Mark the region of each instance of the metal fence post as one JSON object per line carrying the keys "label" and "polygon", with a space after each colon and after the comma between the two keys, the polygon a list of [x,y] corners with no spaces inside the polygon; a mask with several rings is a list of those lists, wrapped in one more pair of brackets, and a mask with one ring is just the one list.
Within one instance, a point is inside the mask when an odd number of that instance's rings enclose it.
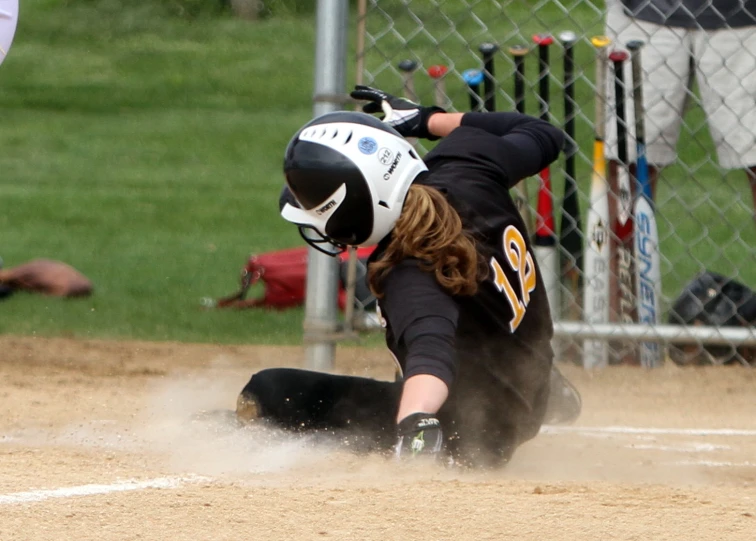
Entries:
{"label": "metal fence post", "polygon": [[[307,277],[307,290],[305,302],[304,336],[305,344],[305,366],[311,370],[328,371],[332,369],[335,355],[336,339],[339,324],[337,305],[339,260],[309,247]],[[346,76],[348,9],[348,0],[319,0],[317,5],[314,83],[314,104],[313,113],[315,117],[343,108]]]}

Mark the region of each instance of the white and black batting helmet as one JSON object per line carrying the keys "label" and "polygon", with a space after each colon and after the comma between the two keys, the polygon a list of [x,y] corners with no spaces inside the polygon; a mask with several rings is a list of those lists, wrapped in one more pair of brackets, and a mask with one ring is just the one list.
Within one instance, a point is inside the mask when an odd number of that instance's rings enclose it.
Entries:
{"label": "white and black batting helmet", "polygon": [[298,225],[303,238],[312,246],[327,253],[336,253],[348,246],[369,246],[381,240],[391,231],[401,212],[405,198],[411,184],[427,167],[409,143],[397,132],[374,116],[363,113],[342,111],[323,115],[309,122],[292,138],[285,152],[284,170],[287,185],[299,205],[284,203],[281,214],[285,219]]}

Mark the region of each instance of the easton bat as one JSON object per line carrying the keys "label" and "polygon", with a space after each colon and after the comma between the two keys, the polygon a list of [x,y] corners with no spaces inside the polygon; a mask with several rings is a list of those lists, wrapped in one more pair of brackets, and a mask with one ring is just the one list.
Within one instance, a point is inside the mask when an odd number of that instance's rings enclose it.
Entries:
{"label": "easton bat", "polygon": [[468,69],[463,72],[462,76],[467,88],[470,100],[470,112],[477,112],[481,111],[482,106],[481,85],[484,79],[483,73],[477,69]]}
{"label": "easton bat", "polygon": [[[636,168],[637,194],[633,207],[634,219],[634,244],[635,266],[636,306],[639,322],[651,325],[659,324],[659,300],[661,296],[661,268],[658,233],[646,155],[644,111],[642,86],[643,80],[640,52],[644,42],[636,40],[629,42],[627,46],[631,53],[637,160]],[[663,363],[661,346],[654,342],[642,342],[640,346],[640,362],[643,367],[649,368],[658,367]]]}
{"label": "easton bat", "polygon": [[[605,36],[595,36],[590,40],[596,51],[596,88],[594,125],[595,135],[593,147],[593,162],[591,182],[590,201],[587,217],[587,234],[584,258],[584,289],[583,294],[584,322],[589,323],[609,323],[609,288],[610,270],[609,237],[609,187],[606,177],[605,142],[607,49],[612,40]],[[583,342],[584,367],[588,369],[600,368],[608,365],[608,347],[604,340],[588,339]]]}
{"label": "easton bat", "polygon": [[563,62],[564,84],[564,130],[567,137],[565,152],[565,176],[564,191],[561,208],[559,241],[561,262],[561,277],[572,298],[566,304],[566,315],[571,321],[580,319],[580,308],[582,281],[583,251],[582,223],[579,210],[578,187],[576,180],[575,160],[577,152],[575,125],[575,106],[574,47],[578,36],[572,31],[564,31],[558,35],[564,49]]}
{"label": "easton bat", "polygon": [[[529,51],[527,47],[523,45],[515,45],[509,48],[509,52],[512,56],[515,64],[514,79],[514,88],[515,108],[518,113],[525,114],[525,58]],[[527,179],[523,179],[514,187],[515,203],[524,221],[529,234],[533,235],[533,221],[529,198],[527,183]]]}
{"label": "easton bat", "polygon": [[[627,125],[624,72],[624,66],[629,56],[623,49],[610,52],[609,59],[613,63],[614,71],[615,117],[617,131],[617,181],[618,193],[616,217],[612,225],[615,260],[613,262],[614,278],[610,295],[614,302],[621,323],[633,323],[635,319],[634,312],[635,304],[633,264],[633,246],[632,195],[628,157]],[[634,365],[632,344],[620,342],[619,358]]]}
{"label": "easton bat", "polygon": [[[534,244],[534,251],[539,264],[553,319],[558,319],[560,302],[559,301],[559,261],[554,224],[553,201],[550,166],[546,166],[540,173],[540,184],[538,193],[537,208],[536,230]],[[538,34],[533,37],[533,41],[537,45],[539,54],[539,76],[540,118],[548,122],[550,106],[550,72],[549,47],[553,42],[553,37],[548,34]]]}
{"label": "easton bat", "polygon": [[403,96],[413,102],[418,103],[417,95],[415,90],[414,79],[414,75],[418,65],[417,61],[410,59],[404,59],[397,65],[402,75],[403,85]]}
{"label": "easton bat", "polygon": [[495,111],[495,100],[496,94],[494,74],[494,58],[495,54],[499,49],[498,45],[491,43],[482,43],[479,47],[479,51],[482,55],[484,71],[484,106],[486,111],[491,112]]}
{"label": "easton bat", "polygon": [[433,79],[434,91],[434,101],[436,106],[446,109],[447,102],[447,98],[445,86],[445,76],[449,69],[444,65],[433,65],[428,68],[428,75]]}

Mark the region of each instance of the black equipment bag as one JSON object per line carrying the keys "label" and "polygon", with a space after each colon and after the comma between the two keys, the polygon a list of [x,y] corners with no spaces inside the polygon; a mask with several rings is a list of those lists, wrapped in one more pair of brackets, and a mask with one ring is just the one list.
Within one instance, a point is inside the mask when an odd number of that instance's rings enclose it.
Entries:
{"label": "black equipment bag", "polygon": [[[756,293],[745,285],[735,280],[711,271],[704,271],[687,284],[672,306],[669,315],[669,323],[679,325],[700,325],[722,327],[756,327]],[[756,347],[738,347],[717,345],[701,347],[694,345],[678,346],[670,348],[670,355],[677,364],[721,364],[737,361],[748,363],[756,363]]]}

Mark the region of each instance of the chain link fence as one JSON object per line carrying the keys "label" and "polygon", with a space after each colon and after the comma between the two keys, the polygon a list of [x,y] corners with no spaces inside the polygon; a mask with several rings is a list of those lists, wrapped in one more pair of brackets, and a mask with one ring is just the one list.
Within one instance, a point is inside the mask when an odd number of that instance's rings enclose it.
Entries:
{"label": "chain link fence", "polygon": [[[627,40],[640,38],[645,44],[643,51],[645,121],[652,178],[658,169],[654,196],[659,242],[661,285],[657,325],[628,324],[638,313],[622,314],[622,265],[612,264],[611,310],[606,324],[590,325],[583,309],[583,292],[566,281],[560,266],[553,269],[558,307],[553,310],[563,357],[581,363],[583,340],[594,338],[610,342],[609,362],[632,362],[643,339],[675,346],[666,350],[677,362],[754,362],[748,348],[756,345],[756,308],[748,303],[747,289],[739,298],[730,294],[728,279],[756,289],[756,225],[753,218],[756,181],[747,175],[749,166],[755,165],[756,97],[756,40],[756,26],[710,32],[700,29],[674,29],[650,23],[639,25],[625,15],[619,3],[590,0],[413,0],[367,0],[357,18],[357,81],[457,111],[476,109],[519,110],[548,117],[555,124],[566,127],[571,119],[572,145],[568,145],[564,157],[552,166],[550,185],[555,223],[553,234],[564,236],[564,227],[579,231],[583,247],[591,245],[591,234],[586,232],[589,214],[595,128],[597,48],[590,38],[603,34],[614,38],[607,51],[627,51]],[[606,88],[608,178],[614,194],[618,194],[617,152],[616,75],[609,61]],[[714,271],[727,279],[691,292],[689,306],[719,310],[718,316],[693,323],[690,318],[675,318],[672,308],[689,283],[705,271]],[[524,180],[517,195],[526,199],[521,210],[534,230],[538,224],[539,196],[544,197],[543,181],[536,177]],[[628,163],[635,160],[634,115],[630,59],[624,60],[625,118]],[[579,211],[562,219],[562,207],[570,188],[569,176],[574,176]],[[582,253],[559,245],[560,259],[582,266]],[[664,39],[683,55],[663,56]],[[565,43],[569,43],[574,33],[573,58],[565,63]],[[546,60],[542,53],[544,34],[553,36]],[[621,198],[609,195],[613,220]],[[596,284],[578,268],[584,287]],[[567,157],[574,156],[574,173],[567,175]],[[621,246],[616,231],[611,233],[613,246]],[[572,87],[565,100],[565,81]],[[664,91],[651,85],[668,85]]]}

